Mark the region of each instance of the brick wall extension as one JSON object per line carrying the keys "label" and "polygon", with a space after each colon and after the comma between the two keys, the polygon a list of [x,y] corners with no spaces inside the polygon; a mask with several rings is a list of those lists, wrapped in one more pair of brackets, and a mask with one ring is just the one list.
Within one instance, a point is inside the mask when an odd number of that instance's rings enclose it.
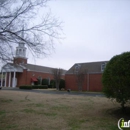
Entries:
{"label": "brick wall extension", "polygon": [[[101,73],[97,74],[96,73],[94,74],[86,74],[84,78],[82,90],[85,91],[90,91],[101,92],[102,90],[103,85],[102,84],[101,79],[102,81],[102,74]],[[78,86],[76,82],[76,76],[72,74],[66,74],[65,77],[66,89],[70,89],[76,91],[78,90]]]}
{"label": "brick wall extension", "polygon": [[22,72],[24,73],[17,73],[17,77],[18,81],[17,79],[18,83],[17,81],[17,87],[21,85],[31,85],[32,81],[31,83],[31,78],[35,77],[37,80],[38,77],[42,77],[42,79],[49,79],[47,78],[53,79],[53,75],[49,73],[37,72],[31,71],[27,71],[26,69]]}

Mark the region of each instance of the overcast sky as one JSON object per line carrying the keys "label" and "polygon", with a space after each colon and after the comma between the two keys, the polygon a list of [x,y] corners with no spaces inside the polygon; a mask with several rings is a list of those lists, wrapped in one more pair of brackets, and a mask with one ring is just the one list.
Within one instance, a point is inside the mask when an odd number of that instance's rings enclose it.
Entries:
{"label": "overcast sky", "polygon": [[34,64],[52,67],[62,68],[67,70],[75,63],[90,62],[97,61],[110,60],[113,56],[121,53],[130,50],[130,0],[53,0],[48,3],[48,5],[51,10],[52,14],[59,18],[60,20],[64,22],[63,25],[63,30],[65,39],[60,41],[62,42],[60,43],[55,44],[55,52],[50,56],[46,58],[42,59],[37,59],[36,62],[31,58],[28,59],[28,62]]}

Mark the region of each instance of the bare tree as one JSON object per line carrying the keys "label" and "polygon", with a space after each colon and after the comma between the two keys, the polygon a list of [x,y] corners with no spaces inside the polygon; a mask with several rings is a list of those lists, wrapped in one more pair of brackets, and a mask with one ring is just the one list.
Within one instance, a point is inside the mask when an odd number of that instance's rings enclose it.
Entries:
{"label": "bare tree", "polygon": [[[14,46],[19,43],[24,42],[28,48],[34,56],[39,57],[42,55],[44,56],[50,54],[50,52],[53,48],[53,46],[54,42],[60,38],[61,30],[62,32],[61,26],[61,22],[57,21],[59,20],[50,15],[52,14],[51,13],[47,13],[46,9],[46,5],[48,1],[49,0],[0,0],[0,60],[3,61],[7,61],[12,60],[12,59],[14,55]],[[23,34],[24,31],[24,38],[22,34]]]}
{"label": "bare tree", "polygon": [[74,72],[75,77],[77,86],[79,91],[82,91],[83,83],[85,79],[85,76],[86,70],[82,68],[80,64],[77,64],[75,67],[73,72]]}
{"label": "bare tree", "polygon": [[57,90],[59,90],[60,80],[63,73],[63,70],[59,68],[56,68],[52,69],[52,71],[53,77],[55,81]]}

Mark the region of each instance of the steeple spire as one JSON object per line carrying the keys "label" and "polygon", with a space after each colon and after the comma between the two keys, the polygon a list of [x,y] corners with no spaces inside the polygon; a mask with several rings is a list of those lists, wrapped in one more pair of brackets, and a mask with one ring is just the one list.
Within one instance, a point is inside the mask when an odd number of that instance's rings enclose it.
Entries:
{"label": "steeple spire", "polygon": [[24,26],[23,24],[21,35],[22,33],[21,37],[24,38]]}
{"label": "steeple spire", "polygon": [[[26,49],[24,41],[20,41],[22,42],[19,42],[17,47],[16,48],[16,54],[14,58],[14,63],[17,64],[27,64],[26,51]],[[21,32],[21,37],[24,38],[24,25]]]}
{"label": "steeple spire", "polygon": [[[17,48],[16,46],[16,57],[19,57],[26,58],[26,49],[25,44],[26,43],[22,42],[17,43],[19,44]],[[24,25],[23,25],[21,33],[21,36],[24,40]]]}

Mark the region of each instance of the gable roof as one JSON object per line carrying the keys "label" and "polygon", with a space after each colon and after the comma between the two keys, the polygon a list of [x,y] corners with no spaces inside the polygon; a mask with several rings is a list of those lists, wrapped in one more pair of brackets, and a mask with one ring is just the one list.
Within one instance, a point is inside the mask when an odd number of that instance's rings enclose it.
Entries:
{"label": "gable roof", "polygon": [[2,72],[15,72],[13,71],[18,72],[23,72],[23,68],[19,65],[11,63],[8,63],[2,67]]}
{"label": "gable roof", "polygon": [[32,64],[25,64],[27,65],[23,65],[26,67],[27,71],[32,71],[41,72],[48,73],[52,73],[52,69],[54,68],[49,67],[36,65]]}
{"label": "gable roof", "polygon": [[101,69],[101,65],[104,63],[108,63],[108,61],[97,61],[99,62],[94,62],[80,63],[76,63],[65,73],[68,74],[73,74],[74,70],[76,65],[80,65],[80,66],[84,71],[85,69],[87,73],[102,73]]}
{"label": "gable roof", "polygon": [[[25,65],[24,65],[28,71],[32,71],[41,72],[48,73],[52,73],[52,69],[54,69],[54,68],[43,66],[36,65],[32,64],[27,64]],[[63,70],[63,76],[66,72],[66,70]]]}
{"label": "gable roof", "polygon": [[[8,63],[2,67],[2,71],[5,72],[15,72],[13,71],[19,72],[23,72],[23,69],[27,69],[27,71],[44,72],[42,73],[52,73],[52,69],[54,68],[49,67],[36,65],[32,64],[20,64]],[[66,70],[63,70],[63,76],[66,72]]]}

